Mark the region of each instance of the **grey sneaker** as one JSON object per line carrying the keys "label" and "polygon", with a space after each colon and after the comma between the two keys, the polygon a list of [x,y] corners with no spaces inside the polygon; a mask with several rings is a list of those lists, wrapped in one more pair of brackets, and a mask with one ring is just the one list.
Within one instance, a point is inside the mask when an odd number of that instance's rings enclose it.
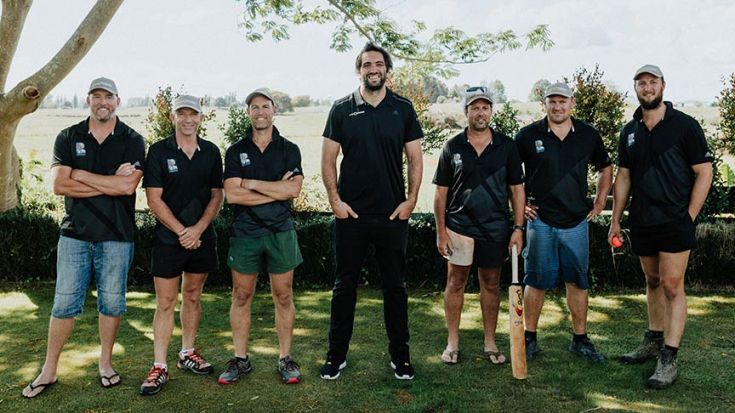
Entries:
{"label": "grey sneaker", "polygon": [[250,373],[253,369],[248,356],[243,360],[239,359],[235,357],[229,360],[227,364],[226,370],[220,375],[218,379],[218,383],[224,385],[228,384],[232,384],[239,380],[240,376]]}
{"label": "grey sneaker", "polygon": [[654,359],[658,356],[660,351],[663,346],[663,338],[659,339],[653,339],[651,331],[646,331],[642,344],[632,351],[624,354],[618,358],[622,363],[631,364],[636,364],[645,362]]}
{"label": "grey sneaker", "polygon": [[301,376],[299,369],[299,365],[289,356],[279,359],[278,368],[279,373],[282,379],[283,383],[288,384],[295,384],[300,382]]}
{"label": "grey sneaker", "polygon": [[531,341],[527,340],[525,341],[526,349],[526,360],[530,360],[534,358],[540,354],[542,350],[540,348],[536,340]]}
{"label": "grey sneaker", "polygon": [[574,342],[573,340],[569,347],[569,351],[582,357],[593,363],[603,363],[605,359],[595,348],[589,339],[586,339],[580,342]]}
{"label": "grey sneaker", "polygon": [[676,357],[671,350],[664,348],[660,352],[655,372],[647,381],[647,385],[652,388],[659,389],[663,389],[671,386],[678,376],[678,365]]}

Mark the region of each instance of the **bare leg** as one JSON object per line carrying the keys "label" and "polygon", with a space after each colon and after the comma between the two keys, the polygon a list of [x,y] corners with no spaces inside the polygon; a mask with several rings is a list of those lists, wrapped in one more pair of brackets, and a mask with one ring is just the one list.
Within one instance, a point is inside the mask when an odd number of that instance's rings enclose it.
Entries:
{"label": "bare leg", "polygon": [[447,284],[445,290],[444,304],[448,333],[447,349],[453,351],[459,349],[459,328],[464,298],[464,291],[470,270],[470,266],[461,266],[448,263],[448,269]]}
{"label": "bare leg", "polygon": [[156,301],[157,305],[153,320],[154,350],[154,362],[165,364],[170,340],[174,326],[174,312],[177,301],[180,282],[180,277],[168,279],[153,276],[156,294]]}
{"label": "bare leg", "polygon": [[233,341],[235,349],[235,356],[243,358],[247,357],[247,353],[250,323],[251,319],[251,305],[257,278],[257,274],[242,274],[232,270],[233,292],[232,303],[230,311],[230,320],[233,336]]}
{"label": "bare leg", "polygon": [[545,296],[545,290],[536,288],[526,285],[524,295],[524,306],[525,328],[526,331],[535,332],[537,329],[541,311],[543,307]]}
{"label": "bare leg", "polygon": [[641,266],[644,272],[646,279],[646,291],[649,329],[653,331],[664,331],[665,323],[665,317],[666,299],[664,293],[664,289],[660,288],[661,282],[659,267],[659,256],[640,256]]}
{"label": "bare leg", "polygon": [[659,267],[661,278],[661,285],[664,292],[665,300],[665,322],[664,326],[665,336],[665,344],[674,347],[679,347],[683,335],[687,317],[687,300],[684,287],[684,281],[686,268],[690,252],[689,250],[677,253],[668,253],[660,252]]}
{"label": "bare leg", "polygon": [[290,350],[293,336],[293,329],[295,317],[295,307],[293,301],[292,286],[293,274],[293,270],[280,274],[270,274],[271,291],[275,309],[275,318],[276,330],[279,342],[280,359],[290,354]]}
{"label": "bare leg", "polygon": [[480,288],[480,302],[483,319],[484,335],[484,351],[497,351],[498,349],[495,340],[495,335],[500,302],[500,274],[501,270],[498,266],[497,268],[479,268],[478,272]]}
{"label": "bare leg", "polygon": [[[101,349],[99,365],[99,372],[101,376],[109,377],[113,375],[114,371],[111,360],[113,348],[115,343],[116,335],[120,325],[121,317],[117,316],[118,317],[107,316],[100,313],[98,325],[101,345]],[[114,378],[110,379],[110,384],[114,384],[120,381],[119,377]]]}
{"label": "bare leg", "polygon": [[194,274],[185,272],[183,277],[182,288],[182,300],[180,314],[180,320],[182,327],[182,349],[187,349],[194,348],[194,343],[200,320],[201,310],[200,299],[207,274]]}
{"label": "bare leg", "polygon": [[[74,326],[75,318],[67,318],[61,319],[52,317],[50,318],[47,342],[47,351],[44,365],[41,372],[32,383],[35,385],[53,382],[56,378],[58,364],[61,352],[64,345],[70,336]],[[27,386],[22,392],[25,397],[32,397],[42,391],[42,388],[38,388],[34,391],[31,391]]]}
{"label": "bare leg", "polygon": [[565,283],[566,287],[566,294],[567,304],[571,313],[572,318],[573,330],[575,334],[585,334],[588,308],[588,293],[586,289],[580,289],[573,283]]}

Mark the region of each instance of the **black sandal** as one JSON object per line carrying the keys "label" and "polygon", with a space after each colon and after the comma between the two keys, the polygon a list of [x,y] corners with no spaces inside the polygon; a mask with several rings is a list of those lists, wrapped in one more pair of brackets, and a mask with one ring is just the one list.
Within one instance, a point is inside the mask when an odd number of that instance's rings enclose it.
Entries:
{"label": "black sandal", "polygon": [[51,387],[58,382],[58,379],[56,379],[52,382],[44,383],[35,385],[31,382],[28,386],[25,387],[30,388],[31,392],[38,388],[41,388],[41,391],[31,396],[28,396],[22,393],[22,397],[29,399],[39,396],[41,394],[47,389]]}
{"label": "black sandal", "polygon": [[[99,382],[101,387],[106,388],[106,389],[114,387],[122,383],[122,379],[121,378],[117,372],[113,372],[113,374],[109,376],[104,376],[100,375],[99,378]],[[116,376],[119,380],[113,383],[112,381]],[[107,380],[107,384],[106,385],[104,381],[102,380]]]}

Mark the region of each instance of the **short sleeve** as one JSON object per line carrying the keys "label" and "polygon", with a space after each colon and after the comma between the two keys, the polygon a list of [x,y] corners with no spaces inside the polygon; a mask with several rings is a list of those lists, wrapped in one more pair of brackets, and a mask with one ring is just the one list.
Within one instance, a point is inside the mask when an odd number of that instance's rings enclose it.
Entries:
{"label": "short sleeve", "polygon": [[56,138],[54,145],[52,162],[51,163],[51,167],[58,166],[64,166],[73,167],[73,161],[71,153],[71,148],[69,144],[69,134],[66,130],[59,133]]}
{"label": "short sleeve", "polygon": [[163,188],[163,172],[160,160],[159,152],[158,148],[161,146],[154,144],[149,149],[145,163],[146,167],[146,173],[144,174],[142,187],[146,188]]}
{"label": "short sleeve", "polygon": [[514,139],[517,152],[518,152],[519,158],[522,163],[528,159],[528,153],[526,149],[525,141],[522,129],[516,135]]}
{"label": "short sleeve", "polygon": [[303,175],[303,171],[301,163],[301,155],[299,147],[295,144],[289,143],[288,153],[286,159],[286,167],[287,171],[293,172],[293,176]]}
{"label": "short sleeve", "polygon": [[612,164],[612,162],[602,140],[601,136],[595,130],[595,146],[591,157],[590,162],[594,167],[597,172],[603,169]]}
{"label": "short sleeve", "polygon": [[145,143],[143,137],[133,130],[129,137],[130,141],[127,144],[123,158],[123,162],[128,162],[136,167],[136,169],[143,171],[145,170]]}
{"label": "short sleeve", "polygon": [[410,108],[404,131],[404,143],[410,142],[424,137],[423,131],[419,121],[418,116],[412,104]]}
{"label": "short sleeve", "polygon": [[626,129],[625,127],[621,129],[618,145],[618,153],[617,166],[630,169],[630,161],[629,154],[627,150],[626,139]]}
{"label": "short sleeve", "polygon": [[223,168],[221,154],[219,149],[216,145],[212,145],[214,154],[212,155],[214,159],[213,160],[211,168],[209,185],[210,189],[221,188],[223,187]]}
{"label": "short sleeve", "polygon": [[238,152],[237,151],[237,144],[236,144],[227,149],[225,156],[225,160],[223,180],[235,177],[238,178],[242,178]]}
{"label": "short sleeve", "polygon": [[438,186],[448,187],[452,184],[453,171],[451,163],[451,153],[448,142],[443,148],[437,164],[437,168],[433,179],[433,183]]}
{"label": "short sleeve", "polygon": [[506,181],[508,185],[518,185],[523,183],[523,172],[521,160],[516,142],[511,141],[509,145],[506,168],[507,174]]}
{"label": "short sleeve", "polygon": [[698,122],[692,119],[688,132],[683,138],[684,155],[690,165],[694,165],[709,162],[713,162],[713,158],[712,154],[709,150],[703,130]]}
{"label": "short sleeve", "polygon": [[342,132],[341,127],[342,117],[338,109],[337,103],[335,103],[330,110],[323,133],[323,137],[328,138],[334,141],[338,142],[342,142]]}

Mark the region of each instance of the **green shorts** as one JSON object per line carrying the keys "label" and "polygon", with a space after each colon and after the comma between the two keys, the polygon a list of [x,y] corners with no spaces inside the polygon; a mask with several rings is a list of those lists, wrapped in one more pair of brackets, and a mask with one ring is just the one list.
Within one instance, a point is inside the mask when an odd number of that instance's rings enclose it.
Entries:
{"label": "green shorts", "polygon": [[230,268],[235,271],[244,274],[258,274],[262,272],[277,274],[285,273],[297,267],[303,260],[298,243],[296,230],[273,233],[255,238],[241,238],[231,237],[227,261]]}

